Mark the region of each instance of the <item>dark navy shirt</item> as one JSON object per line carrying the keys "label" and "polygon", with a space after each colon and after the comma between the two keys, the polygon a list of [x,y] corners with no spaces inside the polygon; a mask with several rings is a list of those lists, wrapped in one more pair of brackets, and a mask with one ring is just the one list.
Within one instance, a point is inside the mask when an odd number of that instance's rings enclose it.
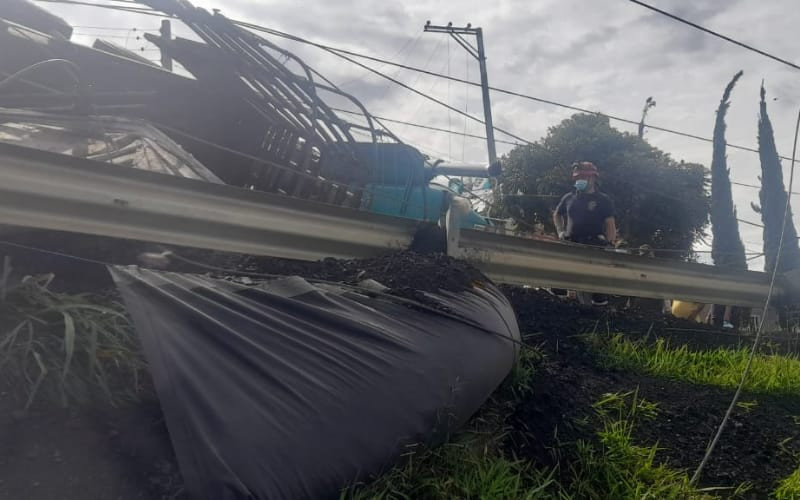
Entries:
{"label": "dark navy shirt", "polygon": [[566,216],[567,222],[565,230],[565,237],[573,239],[593,238],[604,233],[604,223],[607,218],[614,216],[614,204],[610,197],[603,193],[596,191],[592,193],[578,192],[571,192],[564,195],[556,208],[556,212],[562,216]]}

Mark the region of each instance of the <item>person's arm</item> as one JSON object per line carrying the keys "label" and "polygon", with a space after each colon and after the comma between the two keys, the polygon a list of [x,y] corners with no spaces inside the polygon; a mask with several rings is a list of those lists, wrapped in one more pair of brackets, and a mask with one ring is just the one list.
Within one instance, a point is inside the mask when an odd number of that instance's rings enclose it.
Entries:
{"label": "person's arm", "polygon": [[613,245],[617,238],[617,234],[616,223],[614,215],[615,211],[615,206],[613,200],[606,195],[605,197],[604,212],[605,217],[603,227],[603,235],[608,242]]}
{"label": "person's arm", "polygon": [[565,219],[558,211],[554,211],[553,216],[553,220],[559,239],[563,239],[565,231]]}
{"label": "person's arm", "polygon": [[566,205],[569,194],[566,194],[560,201],[553,213],[553,222],[557,232],[559,239],[564,239],[565,232],[566,228]]}
{"label": "person's arm", "polygon": [[616,241],[617,233],[616,225],[614,216],[610,216],[605,219],[604,224],[604,235],[607,241],[612,244]]}

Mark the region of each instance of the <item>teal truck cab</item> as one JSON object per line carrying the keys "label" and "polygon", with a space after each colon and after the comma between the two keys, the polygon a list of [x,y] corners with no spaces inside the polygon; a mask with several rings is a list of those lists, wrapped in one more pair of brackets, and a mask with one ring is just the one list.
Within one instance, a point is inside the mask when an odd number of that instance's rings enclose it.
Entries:
{"label": "teal truck cab", "polygon": [[[446,186],[433,181],[438,177],[457,177],[486,178],[498,176],[501,170],[499,162],[489,165],[451,164],[440,161],[432,162],[416,149],[406,144],[392,143],[357,143],[356,147],[361,164],[368,166],[369,178],[360,207],[366,211],[430,222],[439,222],[447,211],[453,198],[461,196],[460,183],[453,179]],[[489,219],[472,210],[462,220],[462,227],[487,226],[493,225]]]}

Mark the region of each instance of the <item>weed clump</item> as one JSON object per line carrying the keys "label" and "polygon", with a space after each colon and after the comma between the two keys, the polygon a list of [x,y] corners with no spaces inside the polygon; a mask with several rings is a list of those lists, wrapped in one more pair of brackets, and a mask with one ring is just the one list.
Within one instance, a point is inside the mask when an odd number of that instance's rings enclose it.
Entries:
{"label": "weed clump", "polygon": [[15,285],[4,285],[0,299],[0,379],[5,380],[26,411],[36,402],[59,405],[65,407],[75,403],[84,404],[100,399],[114,406],[136,399],[141,386],[145,365],[130,319],[126,316],[123,306],[112,297],[90,294],[71,294],[54,292],[48,288],[53,278],[51,274],[37,277],[27,276]]}

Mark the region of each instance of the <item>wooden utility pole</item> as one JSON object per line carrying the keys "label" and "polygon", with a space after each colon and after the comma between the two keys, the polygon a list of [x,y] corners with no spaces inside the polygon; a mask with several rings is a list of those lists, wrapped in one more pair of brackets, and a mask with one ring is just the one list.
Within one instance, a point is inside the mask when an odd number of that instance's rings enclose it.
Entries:
{"label": "wooden utility pole", "polygon": [[[161,22],[161,26],[159,31],[162,38],[168,41],[171,40],[172,35],[171,26],[171,22],[167,19],[163,19]],[[173,67],[173,62],[171,57],[165,53],[163,49],[161,51],[161,64],[163,68],[167,70],[172,71]]]}
{"label": "wooden utility pole", "polygon": [[[470,23],[465,27],[453,27],[451,22],[446,26],[442,26],[432,25],[429,20],[424,27],[424,32],[447,33],[454,39],[471,55],[478,61],[480,70],[481,84],[483,101],[484,117],[486,132],[489,164],[494,164],[497,159],[491,108],[488,79],[486,65],[482,28],[472,28]],[[477,47],[474,46],[461,35],[475,35]]]}

